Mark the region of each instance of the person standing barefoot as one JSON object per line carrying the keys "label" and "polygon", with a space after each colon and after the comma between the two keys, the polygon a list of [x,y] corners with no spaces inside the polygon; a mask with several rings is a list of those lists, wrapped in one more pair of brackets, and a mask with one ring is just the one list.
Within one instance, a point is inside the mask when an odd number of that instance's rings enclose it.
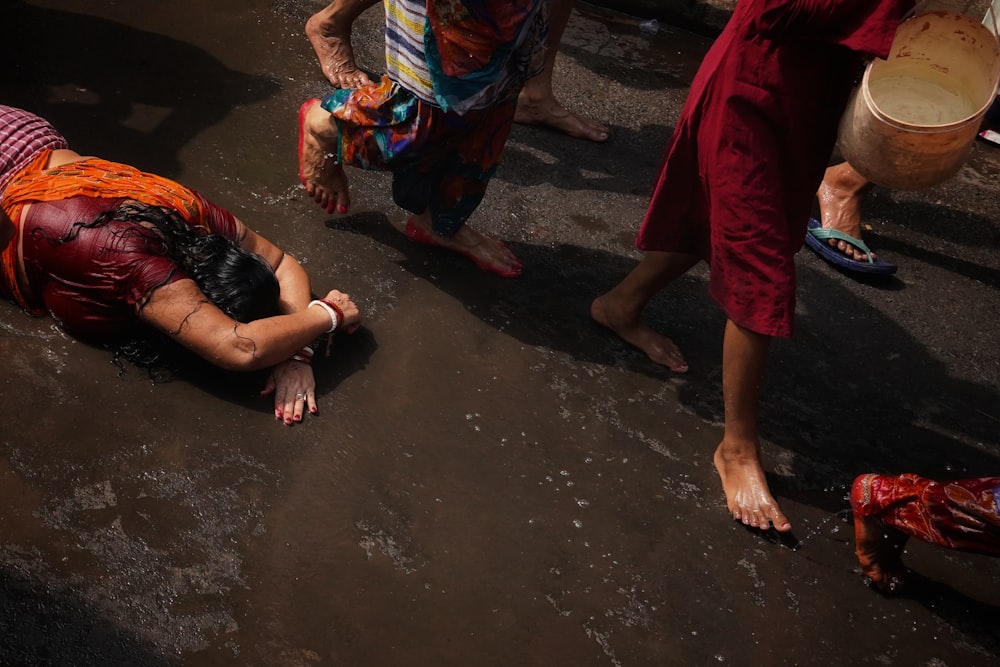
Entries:
{"label": "person standing barefoot", "polygon": [[676,373],[689,370],[676,344],[641,322],[641,313],[652,297],[704,259],[710,266],[708,292],[726,315],[722,355],[722,387],[725,421],[723,436],[713,455],[731,517],[749,527],[786,533],[793,528],[769,490],[761,459],[758,426],[758,405],[771,339],[792,336],[795,308],[795,256],[805,237],[809,212],[835,142],[838,123],[852,89],[856,71],[866,56],[887,56],[898,22],[912,6],[912,0],[813,0],[796,4],[775,0],[744,0],[737,4],[733,16],[700,65],[671,139],[635,245],[645,253],[641,261],[619,284],[592,302],[592,318]]}
{"label": "person standing barefoot", "polygon": [[406,222],[406,235],[415,242],[442,247],[465,256],[482,269],[506,277],[520,276],[522,263],[500,240],[480,234],[465,224],[481,202],[499,162],[512,124],[517,96],[524,81],[542,68],[546,30],[542,0],[511,0],[483,5],[469,0],[385,0],[387,75],[378,83],[333,92],[323,100],[309,99],[299,109],[298,174],[307,194],[328,212],[347,213],[351,202],[344,165],[392,172],[394,202],[414,215]]}
{"label": "person standing barefoot", "polygon": [[554,68],[560,42],[573,8],[573,0],[550,0],[549,5],[549,18],[550,24],[549,47],[546,51],[543,69],[539,74],[526,81],[519,95],[514,121],[520,124],[544,126],[572,137],[585,139],[596,142],[605,142],[609,136],[608,127],[566,109],[555,97],[553,89],[553,80]]}

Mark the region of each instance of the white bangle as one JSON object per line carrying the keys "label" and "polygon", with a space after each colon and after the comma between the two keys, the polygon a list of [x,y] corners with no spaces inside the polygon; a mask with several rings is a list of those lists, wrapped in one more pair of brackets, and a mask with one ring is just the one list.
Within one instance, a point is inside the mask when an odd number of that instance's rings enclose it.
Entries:
{"label": "white bangle", "polygon": [[325,333],[330,333],[334,332],[339,324],[339,319],[337,314],[331,306],[320,300],[314,300],[309,303],[307,307],[317,306],[318,305],[327,311],[331,319],[331,326]]}

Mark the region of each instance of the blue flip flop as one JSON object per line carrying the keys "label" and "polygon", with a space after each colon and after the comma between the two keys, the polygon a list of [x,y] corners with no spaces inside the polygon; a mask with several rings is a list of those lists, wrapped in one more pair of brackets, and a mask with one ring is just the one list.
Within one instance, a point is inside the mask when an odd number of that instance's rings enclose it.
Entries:
{"label": "blue flip flop", "polygon": [[[805,243],[824,260],[839,268],[849,271],[871,275],[891,275],[896,273],[897,268],[896,264],[872,258],[872,252],[863,241],[838,230],[822,228],[821,222],[811,217],[808,222]],[[842,253],[828,243],[831,238],[844,241],[856,247],[868,256],[868,261],[858,261],[851,258]]]}

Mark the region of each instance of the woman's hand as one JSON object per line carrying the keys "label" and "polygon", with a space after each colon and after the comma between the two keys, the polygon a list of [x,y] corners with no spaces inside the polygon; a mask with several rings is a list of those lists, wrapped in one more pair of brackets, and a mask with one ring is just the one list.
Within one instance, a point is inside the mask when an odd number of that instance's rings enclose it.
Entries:
{"label": "woman's hand", "polygon": [[260,395],[274,394],[275,404],[275,419],[282,420],[287,426],[302,421],[304,409],[315,415],[318,411],[315,394],[315,382],[311,366],[307,363],[290,359],[274,366]]}
{"label": "woman's hand", "polygon": [[323,298],[336,304],[342,311],[344,321],[339,324],[338,329],[342,329],[347,333],[353,333],[360,327],[362,319],[360,312],[356,304],[352,301],[348,295],[337,290],[332,290]]}

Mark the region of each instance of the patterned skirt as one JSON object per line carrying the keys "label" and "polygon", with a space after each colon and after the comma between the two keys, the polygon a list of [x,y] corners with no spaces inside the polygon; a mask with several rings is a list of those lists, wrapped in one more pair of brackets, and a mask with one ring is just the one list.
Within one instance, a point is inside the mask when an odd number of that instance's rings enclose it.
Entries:
{"label": "patterned skirt", "polygon": [[876,517],[886,525],[907,535],[948,548],[1000,556],[1000,477],[986,477],[940,482],[909,474],[894,476],[869,474],[860,476],[852,486],[851,503],[855,512],[864,517]]}

